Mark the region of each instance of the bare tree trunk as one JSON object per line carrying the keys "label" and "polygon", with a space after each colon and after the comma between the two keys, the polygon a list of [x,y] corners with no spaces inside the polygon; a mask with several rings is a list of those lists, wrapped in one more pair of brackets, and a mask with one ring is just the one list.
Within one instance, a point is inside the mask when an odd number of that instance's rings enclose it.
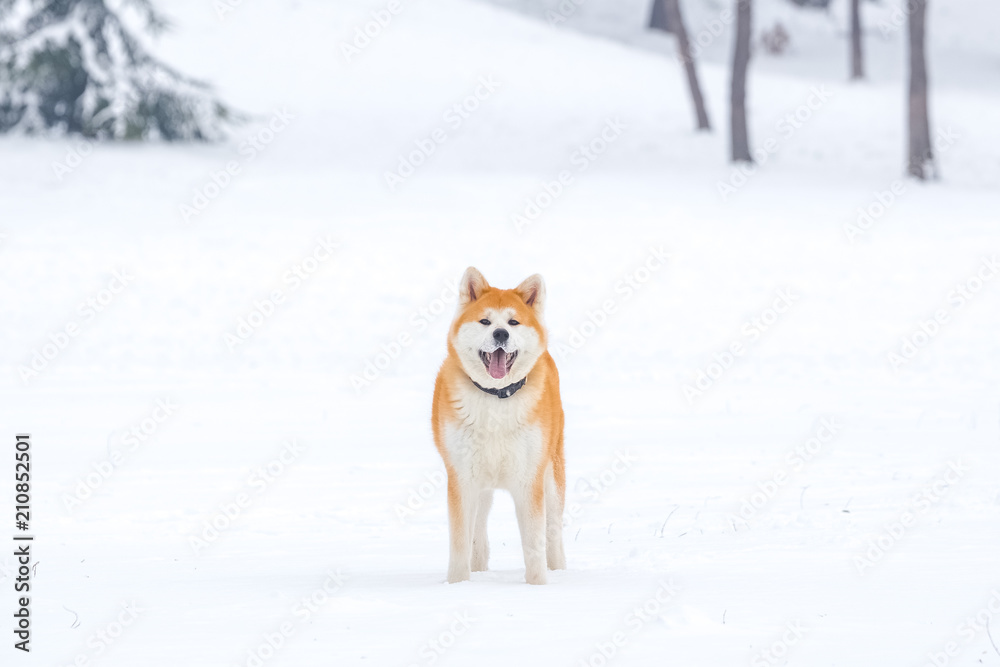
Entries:
{"label": "bare tree trunk", "polygon": [[670,23],[674,28],[674,33],[677,40],[679,56],[685,69],[690,90],[696,113],[698,130],[711,130],[711,126],[707,112],[689,40],[680,9],[680,0],[665,0],[667,13]]}
{"label": "bare tree trunk", "polygon": [[751,29],[751,0],[736,0],[737,18],[736,36],[731,85],[731,157],[733,162],[753,162],[750,152],[748,138],[745,103],[746,95],[746,76],[750,53]]}
{"label": "bare tree trunk", "polygon": [[910,57],[909,62],[910,73],[908,126],[909,140],[908,173],[921,180],[937,175],[930,138],[930,129],[928,109],[928,86],[925,50],[925,25],[927,0],[909,0],[910,14],[908,24]]}
{"label": "bare tree trunk", "polygon": [[865,78],[863,55],[861,13],[860,8],[861,0],[851,0],[851,80],[859,80]]}
{"label": "bare tree trunk", "polygon": [[675,33],[672,18],[669,13],[666,6],[667,0],[654,0],[650,17],[649,28],[661,30],[668,33]]}

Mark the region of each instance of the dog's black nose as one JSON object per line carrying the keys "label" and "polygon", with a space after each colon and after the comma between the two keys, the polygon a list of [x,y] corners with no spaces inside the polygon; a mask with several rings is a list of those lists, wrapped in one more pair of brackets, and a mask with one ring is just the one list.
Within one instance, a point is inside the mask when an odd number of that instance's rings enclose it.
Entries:
{"label": "dog's black nose", "polygon": [[505,329],[499,328],[494,331],[493,334],[494,339],[499,342],[502,343],[508,340],[509,336],[509,332]]}

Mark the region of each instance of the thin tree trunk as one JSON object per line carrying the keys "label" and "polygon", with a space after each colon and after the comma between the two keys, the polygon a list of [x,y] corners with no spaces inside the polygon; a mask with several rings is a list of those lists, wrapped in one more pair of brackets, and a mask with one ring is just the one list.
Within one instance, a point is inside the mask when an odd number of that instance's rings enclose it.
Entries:
{"label": "thin tree trunk", "polygon": [[865,77],[864,70],[861,15],[860,7],[861,0],[851,0],[851,80],[859,80]]}
{"label": "thin tree trunk", "polygon": [[747,128],[745,103],[746,97],[746,81],[747,69],[750,56],[751,26],[751,0],[736,0],[737,18],[736,36],[731,85],[731,156],[733,162],[753,162],[750,152]]}
{"label": "thin tree trunk", "polygon": [[928,86],[925,50],[925,27],[927,0],[910,0],[911,11],[908,22],[910,56],[909,61],[910,76],[908,126],[909,142],[908,173],[921,180],[931,177],[936,177],[936,170],[930,138],[930,127],[928,109]]}
{"label": "thin tree trunk", "polygon": [[674,28],[672,18],[669,14],[666,7],[666,0],[654,0],[650,17],[649,28],[661,30],[668,33],[674,33]]}
{"label": "thin tree trunk", "polygon": [[697,72],[686,29],[680,9],[680,0],[665,0],[667,13],[670,23],[674,28],[674,32],[677,40],[679,56],[684,65],[690,90],[696,113],[698,130],[711,130],[711,126],[705,105]]}

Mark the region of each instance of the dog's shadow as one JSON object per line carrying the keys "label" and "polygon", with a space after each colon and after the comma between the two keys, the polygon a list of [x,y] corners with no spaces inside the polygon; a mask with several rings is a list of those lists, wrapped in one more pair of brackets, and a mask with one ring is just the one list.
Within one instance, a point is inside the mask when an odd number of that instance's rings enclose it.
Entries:
{"label": "dog's shadow", "polygon": [[[490,570],[479,572],[472,572],[470,582],[462,582],[462,584],[489,583],[506,585],[513,584],[529,586],[525,580],[525,573],[523,568],[519,569],[502,569]],[[555,571],[550,570],[547,574],[548,585],[561,581],[566,572],[565,570]],[[536,586],[531,586],[531,588],[536,588]]]}
{"label": "dog's shadow", "polygon": [[[448,584],[443,573],[433,572],[403,572],[354,574],[345,583],[345,591],[352,587],[370,590],[381,588],[394,590],[433,587],[454,587],[463,588],[480,584],[490,584],[507,586],[514,585],[524,586],[528,588],[545,588],[545,586],[531,586],[526,583],[524,569],[502,569],[473,572],[469,581]],[[548,571],[548,585],[558,584],[567,576],[568,570]]]}

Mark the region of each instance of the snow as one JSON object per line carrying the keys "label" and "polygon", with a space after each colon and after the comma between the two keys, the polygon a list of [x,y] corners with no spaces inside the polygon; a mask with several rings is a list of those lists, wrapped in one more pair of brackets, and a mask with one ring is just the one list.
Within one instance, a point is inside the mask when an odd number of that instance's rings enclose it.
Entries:
{"label": "snow", "polygon": [[[848,85],[846,42],[830,16],[760,2],[759,16],[788,16],[794,51],[781,58],[755,56],[750,71],[751,145],[774,137],[778,150],[725,201],[717,184],[728,179],[726,122],[728,32],[709,49],[700,68],[716,133],[696,135],[683,77],[666,38],[637,36],[643,3],[588,0],[573,23],[556,26],[476,0],[407,1],[379,36],[348,63],[340,47],[385,1],[240,3],[220,19],[211,3],[177,0],[168,8],[176,28],[149,48],[180,71],[213,82],[222,100],[256,117],[221,145],[80,144],[76,139],[0,139],[0,302],[3,308],[0,420],[8,434],[29,431],[34,439],[35,633],[29,664],[251,665],[268,638],[281,645],[265,665],[592,664],[611,664],[888,665],[991,665],[1000,660],[982,623],[998,590],[999,280],[985,279],[1000,248],[996,6],[980,1],[931,4],[932,124],[945,138],[939,183],[904,182],[903,33],[870,38],[872,81]],[[428,424],[433,377],[443,357],[454,282],[471,263],[494,284],[510,287],[537,270],[547,279],[550,329],[567,413],[568,566],[543,587],[526,586],[512,503],[500,493],[491,517],[492,570],[448,586],[445,494]],[[384,176],[438,128],[447,140],[392,192]],[[18,370],[71,322],[79,330],[37,376],[23,382]],[[518,234],[513,219],[564,171],[572,177],[561,195]],[[735,344],[743,345],[729,369],[690,402],[683,391]],[[75,508],[65,502],[114,451],[122,462]],[[483,76],[500,82],[456,128],[445,114],[479,89]],[[626,126],[581,172],[580,149],[612,121]],[[359,392],[351,381],[405,334],[394,360]],[[808,103],[818,87],[830,94],[789,137],[778,123]],[[935,334],[896,370],[888,358],[923,327]],[[224,511],[240,515],[196,552],[190,541]],[[240,345],[227,340],[258,307],[273,313]],[[852,242],[844,227],[895,198]],[[214,180],[220,192],[196,216],[182,213]],[[12,598],[9,555],[0,557],[4,605]],[[689,23],[700,26],[710,5],[690,2]],[[117,633],[120,618],[130,623],[107,648],[97,631]],[[106,301],[89,318],[86,299]]]}

